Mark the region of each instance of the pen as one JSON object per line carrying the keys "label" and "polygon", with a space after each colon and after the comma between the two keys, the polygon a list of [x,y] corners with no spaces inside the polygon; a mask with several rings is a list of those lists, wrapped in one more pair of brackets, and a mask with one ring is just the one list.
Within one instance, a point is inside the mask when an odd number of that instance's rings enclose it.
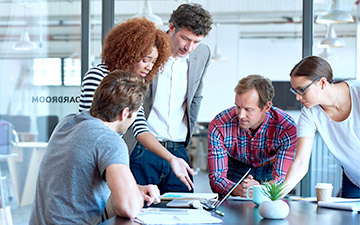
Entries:
{"label": "pen", "polygon": [[215,210],[215,213],[221,216],[222,216],[226,215],[222,212],[218,210]]}

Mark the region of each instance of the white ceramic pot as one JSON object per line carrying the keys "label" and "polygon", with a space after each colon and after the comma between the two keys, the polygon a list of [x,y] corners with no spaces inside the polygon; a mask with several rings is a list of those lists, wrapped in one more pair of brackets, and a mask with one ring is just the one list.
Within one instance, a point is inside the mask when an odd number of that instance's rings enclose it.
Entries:
{"label": "white ceramic pot", "polygon": [[259,212],[261,216],[267,219],[284,219],[289,213],[289,207],[287,203],[282,200],[278,200],[274,201],[265,201],[260,204],[259,208]]}

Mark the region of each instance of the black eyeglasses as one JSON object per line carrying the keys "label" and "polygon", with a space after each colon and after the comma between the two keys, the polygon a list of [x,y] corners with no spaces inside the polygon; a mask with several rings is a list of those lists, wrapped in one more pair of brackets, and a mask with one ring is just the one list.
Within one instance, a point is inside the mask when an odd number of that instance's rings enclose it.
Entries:
{"label": "black eyeglasses", "polygon": [[304,96],[305,94],[305,90],[311,86],[313,84],[322,78],[323,77],[319,77],[313,81],[308,85],[304,88],[299,88],[295,89],[291,87],[290,89],[290,93],[291,92],[296,95],[297,94],[302,95],[300,96]]}

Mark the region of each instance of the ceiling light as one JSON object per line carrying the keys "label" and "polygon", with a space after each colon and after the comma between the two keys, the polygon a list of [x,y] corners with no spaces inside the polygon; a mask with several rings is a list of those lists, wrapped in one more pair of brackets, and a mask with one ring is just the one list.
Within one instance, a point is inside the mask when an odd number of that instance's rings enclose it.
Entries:
{"label": "ceiling light", "polygon": [[330,48],[324,48],[323,52],[319,54],[319,56],[325,59],[330,60],[337,60],[337,57],[332,54],[331,55]]}
{"label": "ceiling light", "polygon": [[327,32],[325,37],[326,38],[321,40],[318,46],[319,48],[336,47],[344,47],[345,45],[344,41],[342,39],[338,38],[337,37],[334,29],[330,23],[328,26],[327,24]]}
{"label": "ceiling light", "polygon": [[349,12],[340,10],[339,4],[339,0],[332,0],[331,5],[329,12],[326,13],[318,16],[316,19],[316,23],[324,24],[339,23],[350,23],[354,22],[352,15]]}
{"label": "ceiling light", "polygon": [[163,22],[161,18],[153,13],[152,10],[151,6],[148,0],[145,0],[141,8],[140,9],[139,13],[134,16],[135,17],[144,17],[150,21],[154,22],[157,26],[159,26],[163,25]]}
{"label": "ceiling light", "polygon": [[211,59],[212,61],[221,62],[226,61],[226,57],[221,54],[218,47],[218,33],[219,25],[217,22],[215,25],[215,34],[216,32],[215,41],[215,45],[213,53]]}
{"label": "ceiling light", "polygon": [[37,48],[37,47],[36,43],[35,43],[30,40],[28,31],[23,31],[21,34],[19,41],[15,43],[13,47],[15,50],[26,51],[33,50]]}
{"label": "ceiling light", "polygon": [[211,60],[218,62],[221,62],[226,61],[226,57],[223,56],[219,51],[217,46],[215,46],[213,54]]}

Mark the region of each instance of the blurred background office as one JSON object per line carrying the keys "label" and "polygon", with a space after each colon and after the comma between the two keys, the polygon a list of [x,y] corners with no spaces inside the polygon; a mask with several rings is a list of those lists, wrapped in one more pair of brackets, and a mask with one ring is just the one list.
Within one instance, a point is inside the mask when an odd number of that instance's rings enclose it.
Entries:
{"label": "blurred background office", "polygon": [[[205,79],[203,95],[204,97],[199,115],[197,131],[189,148],[193,161],[193,166],[202,178],[195,177],[196,185],[202,190],[208,190],[206,158],[207,154],[206,135],[206,126],[218,112],[234,104],[234,88],[238,80],[249,74],[260,74],[270,78],[274,83],[277,95],[274,100],[274,105],[286,110],[297,120],[301,107],[289,90],[289,71],[304,56],[315,55],[327,58],[334,70],[335,78],[360,78],[359,65],[359,8],[353,0],[194,0],[66,0],[0,0],[0,119],[11,123],[18,134],[20,143],[1,161],[2,200],[12,208],[14,224],[27,224],[27,216],[32,204],[38,166],[50,135],[59,120],[67,114],[77,112],[79,100],[81,78],[90,66],[100,62],[102,39],[113,25],[135,16],[145,16],[167,31],[169,15],[178,5],[191,2],[200,4],[212,14],[214,19],[213,29],[203,42],[209,45],[212,50],[213,58]],[[315,196],[314,188],[315,182],[331,182],[334,186],[334,196],[339,191],[341,179],[341,170],[318,136],[315,142],[310,172],[297,187],[294,194],[305,196]],[[12,135],[0,136],[0,144],[11,145]]]}

